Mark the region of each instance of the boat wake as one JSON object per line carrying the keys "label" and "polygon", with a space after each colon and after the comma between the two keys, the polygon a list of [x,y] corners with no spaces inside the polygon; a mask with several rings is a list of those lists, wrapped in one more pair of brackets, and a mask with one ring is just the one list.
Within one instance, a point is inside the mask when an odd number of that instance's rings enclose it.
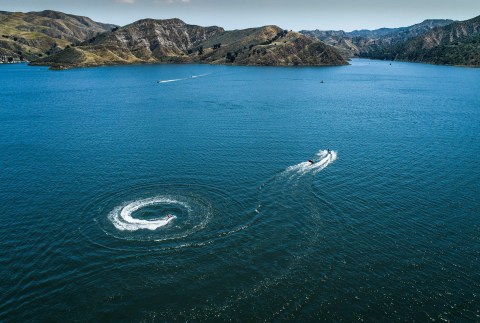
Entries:
{"label": "boat wake", "polygon": [[210,75],[208,74],[202,74],[198,75],[193,75],[189,77],[185,78],[172,79],[162,80],[157,81],[157,83],[161,84],[162,83],[169,83],[182,81],[199,78],[204,77]]}
{"label": "boat wake", "polygon": [[[114,208],[108,215],[108,219],[117,231],[131,232],[141,230],[147,230],[154,231],[166,226],[170,223],[177,223],[171,228],[181,226],[183,223],[190,222],[190,228],[194,228],[199,226],[204,226],[206,220],[210,218],[212,212],[211,207],[208,202],[199,200],[195,198],[176,195],[161,195],[152,197],[134,200],[122,204]],[[272,186],[281,186],[268,190],[274,194],[281,192],[290,192],[287,197],[283,197],[282,200],[287,200],[291,193],[294,192],[298,185],[302,183],[301,179],[305,174],[310,174],[314,175],[323,170],[337,159],[337,151],[319,150],[312,160],[304,162],[288,167],[274,178],[260,187],[261,191],[265,185]],[[255,213],[260,213],[260,207],[256,207]]]}
{"label": "boat wake", "polygon": [[[216,311],[232,315],[241,308],[248,308],[251,303],[278,293],[281,308],[265,303],[263,307],[271,321],[298,306],[308,305],[308,298],[313,297],[317,291],[318,277],[325,277],[335,257],[328,242],[335,233],[335,222],[336,206],[328,201],[329,175],[317,176],[337,159],[337,151],[319,150],[312,158],[311,162],[302,162],[281,168],[254,191],[240,184],[237,191],[224,188],[224,181],[196,183],[196,178],[169,179],[167,184],[138,183],[137,186],[121,188],[114,193],[98,196],[85,210],[86,218],[79,230],[96,246],[129,252],[136,251],[161,252],[165,257],[162,264],[171,275],[173,284],[187,280],[196,281],[205,273],[212,273],[212,276],[203,276],[206,282],[215,275],[228,275],[237,269],[227,264],[235,264],[245,273],[261,273],[260,277],[253,280],[248,280],[239,292],[232,293],[210,305],[201,305],[198,310],[210,315]],[[325,268],[310,267],[311,260],[322,257]],[[234,281],[225,281],[225,291],[237,286]],[[176,273],[180,267],[182,272],[180,279]],[[194,263],[194,270],[187,266]]]}
{"label": "boat wake", "polygon": [[[328,203],[318,193],[318,188],[314,186],[316,175],[337,160],[337,151],[319,150],[310,162],[302,162],[285,168],[260,186],[258,198],[237,200],[233,193],[205,183],[199,184],[187,184],[178,182],[166,185],[144,184],[96,197],[95,201],[88,205],[84,212],[93,215],[94,221],[88,221],[79,229],[83,232],[90,232],[88,227],[92,225],[98,227],[109,237],[125,240],[136,241],[166,242],[160,248],[170,248],[204,244],[226,239],[241,239],[246,231],[252,232],[266,226],[278,229],[278,223],[284,223],[292,233],[298,231],[300,235],[310,225],[310,221],[319,221],[321,212]],[[224,217],[219,214],[239,214],[233,219],[229,219],[229,224],[225,226]],[[106,245],[111,243],[107,240],[90,239],[95,243]],[[292,210],[306,216],[303,217],[288,217]]]}
{"label": "boat wake", "polygon": [[310,161],[302,162],[298,164],[288,167],[283,173],[284,175],[289,174],[293,174],[304,175],[310,173],[316,174],[324,169],[332,163],[337,159],[337,152],[335,151],[321,150],[316,154],[315,158]]}
{"label": "boat wake", "polygon": [[115,236],[120,239],[133,240],[154,241],[175,240],[185,238],[196,233],[204,228],[210,220],[213,214],[212,206],[209,201],[193,195],[169,194],[163,195],[154,195],[153,197],[141,198],[122,203],[111,209],[104,221],[100,219],[98,221],[107,235]]}
{"label": "boat wake", "polygon": [[192,78],[197,78],[207,76],[210,74],[202,74],[200,75],[194,75],[190,77]]}
{"label": "boat wake", "polygon": [[[281,307],[270,307],[269,303],[263,304],[262,311],[271,315],[264,320],[269,321],[274,321],[278,318],[286,318],[285,313],[289,313],[308,304],[310,298],[315,295],[316,290],[311,288],[325,272],[329,268],[330,252],[328,241],[332,235],[328,230],[330,223],[335,221],[335,205],[329,202],[325,197],[325,191],[328,191],[328,181],[324,178],[319,181],[316,175],[337,160],[337,151],[319,150],[310,161],[303,162],[287,167],[262,185],[259,189],[259,200],[255,211],[259,218],[255,226],[251,228],[249,237],[257,235],[268,238],[262,240],[256,248],[256,253],[246,262],[253,265],[256,271],[271,257],[275,258],[265,270],[265,278],[257,280],[250,288],[231,297],[221,308],[234,311],[240,307],[248,308],[249,304],[256,303],[260,300],[267,299],[273,294],[278,295],[282,303]],[[325,268],[310,267],[312,260],[321,258]],[[281,249],[276,256],[271,255]]]}
{"label": "boat wake", "polygon": [[178,217],[174,215],[169,214],[170,216],[166,214],[160,218],[156,218],[149,220],[135,218],[132,214],[144,208],[151,207],[161,208],[167,206],[180,206],[188,210],[189,210],[189,206],[182,202],[166,197],[161,196],[152,198],[137,200],[116,208],[108,215],[112,223],[118,230],[125,231],[134,231],[142,229],[155,230],[166,225]]}
{"label": "boat wake", "polygon": [[[91,226],[98,228],[105,234],[104,238],[89,238],[93,243],[105,246],[111,244],[110,237],[121,240],[136,241],[164,242],[159,248],[173,248],[210,243],[219,239],[223,239],[244,230],[250,225],[256,214],[242,201],[238,200],[228,192],[206,183],[198,184],[191,181],[186,184],[174,179],[171,184],[156,184],[140,183],[135,186],[126,187],[113,193],[109,192],[104,195],[96,195],[94,200],[86,206],[83,212],[89,215],[79,228],[82,235],[92,231]],[[247,210],[227,227],[218,212],[230,214],[239,210]],[[150,244],[143,247],[150,248]]]}
{"label": "boat wake", "polygon": [[181,81],[186,79],[170,79],[168,80],[160,80],[156,82],[159,83],[168,83]]}

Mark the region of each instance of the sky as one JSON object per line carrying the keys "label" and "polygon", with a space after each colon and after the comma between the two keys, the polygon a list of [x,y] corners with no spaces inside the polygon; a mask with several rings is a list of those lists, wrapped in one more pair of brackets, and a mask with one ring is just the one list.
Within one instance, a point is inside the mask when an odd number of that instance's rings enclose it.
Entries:
{"label": "sky", "polygon": [[71,14],[87,16],[98,22],[111,23],[122,26],[144,18],[164,19],[177,17],[190,24],[205,26],[217,25],[229,30],[246,28],[274,24],[286,29],[299,31],[303,29],[340,30],[351,31],[357,29],[374,29],[384,27],[396,27],[407,26],[421,22],[426,19],[444,19],[465,20],[480,15],[480,0],[320,0],[0,0],[0,11],[39,11],[47,9],[56,10]]}

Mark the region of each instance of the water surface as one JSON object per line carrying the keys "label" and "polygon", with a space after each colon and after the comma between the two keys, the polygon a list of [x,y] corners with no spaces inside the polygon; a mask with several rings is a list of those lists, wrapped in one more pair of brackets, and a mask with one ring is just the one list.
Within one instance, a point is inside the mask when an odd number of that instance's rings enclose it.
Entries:
{"label": "water surface", "polygon": [[[0,249],[0,320],[208,320],[361,320],[479,320],[480,268],[480,167],[478,160],[480,149],[480,70],[353,59],[351,66],[326,68],[278,68],[172,65],[105,67],[54,72],[42,67],[0,65],[1,102],[0,107]],[[176,217],[165,225],[167,213]]]}

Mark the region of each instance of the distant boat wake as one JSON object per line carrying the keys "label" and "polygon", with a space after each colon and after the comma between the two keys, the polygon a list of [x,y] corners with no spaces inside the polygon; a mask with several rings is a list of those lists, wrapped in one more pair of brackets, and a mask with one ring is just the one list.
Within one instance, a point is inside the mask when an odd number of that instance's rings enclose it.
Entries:
{"label": "distant boat wake", "polygon": [[162,80],[157,81],[157,83],[161,84],[162,83],[169,83],[182,81],[199,78],[204,77],[210,75],[208,74],[202,74],[198,75],[193,75],[189,77],[185,78],[172,79]]}
{"label": "distant boat wake", "polygon": [[177,82],[182,80],[186,80],[184,79],[171,79],[169,80],[160,80],[156,82],[159,83],[166,83]]}

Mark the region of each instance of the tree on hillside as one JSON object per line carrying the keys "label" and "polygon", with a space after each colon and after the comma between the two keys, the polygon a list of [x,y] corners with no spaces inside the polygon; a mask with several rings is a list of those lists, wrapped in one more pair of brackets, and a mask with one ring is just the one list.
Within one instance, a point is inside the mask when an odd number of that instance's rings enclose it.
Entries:
{"label": "tree on hillside", "polygon": [[228,52],[226,56],[226,61],[232,63],[235,61],[236,57],[235,53]]}

